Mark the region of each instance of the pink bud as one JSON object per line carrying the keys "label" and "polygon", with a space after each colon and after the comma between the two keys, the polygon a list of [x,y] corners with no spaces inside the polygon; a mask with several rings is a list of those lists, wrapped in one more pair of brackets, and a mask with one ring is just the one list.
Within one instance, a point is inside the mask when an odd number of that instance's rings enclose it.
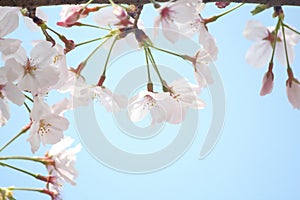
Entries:
{"label": "pink bud", "polygon": [[265,73],[264,78],[263,76],[262,87],[260,93],[261,96],[264,96],[272,92],[274,83],[273,81],[274,79],[274,73],[273,75],[272,71],[267,71],[269,72]]}
{"label": "pink bud", "polygon": [[231,2],[216,2],[215,5],[219,8],[223,8],[227,7],[230,3]]}
{"label": "pink bud", "polygon": [[298,80],[294,78],[294,79],[290,80],[292,79],[287,80],[286,89],[289,102],[292,104],[295,109],[299,109],[300,111],[300,84]]}
{"label": "pink bud", "polygon": [[114,6],[113,11],[114,15],[120,20],[121,20],[121,21],[126,19],[127,18],[127,14],[125,10],[119,6]]}

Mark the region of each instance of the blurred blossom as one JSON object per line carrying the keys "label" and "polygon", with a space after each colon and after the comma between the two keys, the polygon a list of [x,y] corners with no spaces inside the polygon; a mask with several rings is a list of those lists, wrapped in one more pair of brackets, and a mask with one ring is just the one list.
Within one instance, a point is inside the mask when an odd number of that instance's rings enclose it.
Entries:
{"label": "blurred blossom", "polygon": [[[246,54],[246,61],[251,65],[255,67],[261,67],[266,66],[270,59],[273,49],[272,45],[274,44],[275,40],[275,36],[274,27],[266,27],[259,22],[254,20],[249,20],[243,32],[244,37],[250,40],[255,42],[253,46],[250,47]],[[294,50],[294,46],[300,41],[300,36],[288,29],[286,29],[285,32],[286,35],[287,51],[290,62],[293,62],[295,55]],[[286,66],[286,56],[283,39],[282,31],[278,29],[278,36],[276,42],[275,52],[275,56],[278,60],[281,65]]]}

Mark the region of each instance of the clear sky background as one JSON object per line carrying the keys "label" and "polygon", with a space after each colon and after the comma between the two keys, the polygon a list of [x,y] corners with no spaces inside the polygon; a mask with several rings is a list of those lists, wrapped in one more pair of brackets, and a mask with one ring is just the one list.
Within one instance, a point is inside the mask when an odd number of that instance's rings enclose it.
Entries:
{"label": "clear sky background", "polygon": [[[225,199],[236,200],[280,200],[284,199],[295,200],[300,199],[300,155],[300,112],[292,108],[286,97],[285,82],[287,78],[285,68],[276,62],[274,67],[275,83],[273,92],[264,98],[259,95],[263,74],[267,71],[267,66],[261,69],[256,69],[248,65],[244,58],[246,52],[252,43],[243,37],[242,32],[248,19],[257,19],[267,26],[275,26],[276,20],[271,17],[273,10],[271,9],[252,18],[250,11],[255,5],[247,5],[209,25],[209,30],[217,40],[219,51],[218,59],[215,63],[222,78],[226,96],[226,117],[221,137],[213,152],[203,160],[199,160],[199,153],[205,134],[210,122],[210,113],[209,94],[206,90],[201,98],[208,102],[208,108],[200,111],[200,115],[198,133],[192,145],[180,159],[167,168],[151,173],[135,175],[114,170],[98,162],[83,148],[77,158],[77,167],[79,174],[76,187],[65,184],[62,194],[63,200],[80,199],[110,199],[114,200],[127,199],[159,200],[168,199],[178,200],[189,199],[221,200]],[[140,146],[138,141],[123,137],[111,118],[111,115],[105,112],[103,108],[97,108],[100,114],[98,118],[107,137],[116,144],[129,151],[148,150]],[[24,107],[18,107],[11,105],[12,116],[8,124],[0,129],[0,144],[4,144],[7,140],[15,135],[28,121],[28,117]],[[44,183],[38,183],[27,176],[8,169],[0,168],[0,186],[42,187]],[[74,29],[54,28],[59,32],[68,34],[77,42],[84,41],[96,37],[96,32],[89,29],[76,27]],[[5,150],[0,155],[30,155],[30,145],[26,141],[28,133]],[[30,49],[30,41],[43,38],[41,32],[33,33],[27,30],[21,20],[20,28],[9,37],[22,39],[25,48]],[[84,59],[93,48],[95,44],[77,49],[69,54],[68,66],[76,67],[78,63]],[[299,17],[299,8],[288,6],[284,8],[287,23],[300,30]],[[165,135],[153,146],[145,145],[153,150],[161,148],[166,142],[173,140],[176,127],[161,133]],[[42,8],[48,16],[49,26],[53,27],[59,19],[60,7]],[[145,27],[152,27],[154,17],[158,14],[148,5],[142,15]],[[18,199],[50,199],[44,195],[25,192],[16,192],[14,196]],[[20,161],[10,162],[35,172],[46,173],[42,166]],[[72,112],[68,112],[67,117],[71,120],[71,125],[66,133],[76,139],[76,143],[80,142]],[[300,79],[300,44],[295,47],[296,58],[292,65],[295,75]],[[112,89],[120,79],[112,74],[118,72],[118,67],[110,69],[112,75],[107,83]],[[222,11],[208,5],[204,12],[204,18]],[[183,74],[193,81],[193,71],[186,72],[178,66],[174,66]],[[58,96],[55,94],[47,100],[51,103],[57,101]],[[42,148],[36,155],[43,155],[47,148]],[[139,57],[135,57],[134,63],[138,63]],[[181,63],[170,59],[169,63]],[[92,22],[90,16],[85,22]],[[141,57],[139,64],[145,59]],[[132,61],[127,58],[126,63]],[[124,66],[119,62],[120,68]]]}

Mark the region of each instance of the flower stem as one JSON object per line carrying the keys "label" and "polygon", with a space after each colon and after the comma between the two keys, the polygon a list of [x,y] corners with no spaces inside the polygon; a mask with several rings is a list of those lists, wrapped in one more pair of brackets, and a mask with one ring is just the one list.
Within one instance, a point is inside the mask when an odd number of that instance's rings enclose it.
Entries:
{"label": "flower stem", "polygon": [[286,57],[287,67],[288,69],[292,68],[290,66],[288,55],[287,45],[286,42],[285,29],[283,25],[280,27],[282,28],[282,32],[284,41],[284,45]]}
{"label": "flower stem", "polygon": [[278,21],[275,28],[275,37],[274,41],[272,45],[273,49],[271,58],[270,63],[273,63],[274,55],[275,55],[275,51],[278,35],[278,31],[280,27],[281,21],[280,17],[279,19],[278,17]]}
{"label": "flower stem", "polygon": [[57,199],[55,198],[59,195],[58,194],[47,189],[39,188],[24,188],[18,187],[20,188],[13,187],[9,187],[6,189],[13,191],[22,191],[37,192],[49,195],[52,199]]}
{"label": "flower stem", "polygon": [[163,88],[163,91],[166,92],[168,91],[168,87],[166,83],[162,78],[157,66],[155,62],[155,60],[152,54],[150,49],[147,47],[146,46],[149,56],[150,62],[151,62],[153,67],[157,74],[159,78]]}
{"label": "flower stem", "polygon": [[93,0],[89,0],[85,5],[84,8],[88,8],[86,7],[93,2]]}
{"label": "flower stem", "polygon": [[24,102],[24,105],[29,113],[31,113],[31,110],[26,102]]}
{"label": "flower stem", "polygon": [[300,32],[292,28],[288,25],[282,22],[282,25],[287,28],[294,32],[295,32],[295,33],[300,35]]}
{"label": "flower stem", "polygon": [[205,23],[208,23],[216,21],[217,19],[232,12],[233,11],[244,5],[246,3],[241,3],[228,10],[224,12],[217,15],[211,17],[207,19],[205,19]]}
{"label": "flower stem", "polygon": [[33,173],[27,171],[13,166],[2,162],[0,162],[0,166],[7,167],[15,170],[26,174],[35,178],[37,177],[37,175]]}
{"label": "flower stem", "polygon": [[147,45],[155,49],[165,53],[173,55],[179,57],[183,59],[187,58],[186,57],[185,55],[178,54],[174,52],[166,50],[167,49],[162,49],[153,45],[149,44]]}
{"label": "flower stem", "polygon": [[0,157],[0,160],[25,160],[37,162],[44,164],[49,164],[44,160],[46,159],[36,157],[32,157],[18,156],[3,156],[5,157]]}
{"label": "flower stem", "polygon": [[107,38],[109,36],[106,36],[102,37],[90,40],[80,43],[76,44],[76,47],[91,43],[97,41]]}
{"label": "flower stem", "polygon": [[0,153],[1,152],[14,141],[23,134],[27,132],[30,128],[32,123],[30,122],[28,125],[23,128],[22,129],[19,133],[8,142],[0,149]]}
{"label": "flower stem", "polygon": [[29,95],[24,94],[25,98],[26,98],[30,101],[33,102],[33,99],[28,96]]}
{"label": "flower stem", "polygon": [[105,43],[110,37],[111,36],[106,36],[103,38],[107,38],[95,48],[84,61],[84,63],[88,63],[87,62],[96,52],[98,50],[102,47],[103,43],[104,45]]}
{"label": "flower stem", "polygon": [[74,24],[77,26],[82,26],[94,28],[105,30],[111,31],[110,30],[112,29],[108,28],[107,28],[99,26],[82,23],[78,23],[80,24]]}
{"label": "flower stem", "polygon": [[115,37],[113,42],[109,50],[106,61],[105,62],[104,68],[103,71],[102,76],[105,76],[108,63],[112,50],[117,40],[117,37]]}
{"label": "flower stem", "polygon": [[149,60],[147,51],[145,46],[144,45],[145,59],[146,57],[147,71],[148,79],[148,83],[152,83],[151,78],[150,71]]}
{"label": "flower stem", "polygon": [[50,30],[52,32],[58,36],[60,38],[62,35],[61,34],[57,32],[53,29],[49,27],[45,24],[46,25],[46,29]]}

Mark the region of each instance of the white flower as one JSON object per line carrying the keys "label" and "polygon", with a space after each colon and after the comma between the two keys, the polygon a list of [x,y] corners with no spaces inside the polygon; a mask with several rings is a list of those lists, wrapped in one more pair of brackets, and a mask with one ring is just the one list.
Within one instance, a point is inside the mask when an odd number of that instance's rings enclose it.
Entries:
{"label": "white flower", "polygon": [[7,100],[9,100],[13,103],[19,106],[23,105],[25,98],[21,91],[17,88],[14,84],[7,80],[7,71],[4,67],[0,68],[0,127],[5,125],[7,122],[10,116],[8,103]]}
{"label": "white flower", "polygon": [[50,160],[54,161],[54,165],[48,165],[47,168],[50,174],[52,174],[56,175],[61,179],[70,183],[74,186],[76,184],[74,180],[78,176],[78,172],[75,167],[76,158],[76,154],[81,150],[81,145],[79,144],[75,146],[77,147],[67,149],[74,141],[75,140],[69,137],[65,137],[65,138],[59,141],[58,143],[54,144],[46,155]]}
{"label": "white flower", "polygon": [[[173,43],[177,41],[178,39],[179,35],[179,30],[177,22],[178,23],[184,23],[189,20],[194,19],[196,18],[198,13],[197,6],[194,5],[196,1],[188,0],[179,0],[174,2],[170,0],[167,4],[162,7],[158,9],[158,11],[160,15],[156,18],[154,22],[155,32],[154,34],[157,35],[159,25],[162,24],[162,30],[164,35],[167,39]],[[172,30],[172,32],[169,31]]]}
{"label": "white flower", "polygon": [[[54,144],[61,140],[64,136],[62,132],[68,129],[69,123],[67,119],[61,116],[52,108],[38,97],[34,98],[34,102],[32,110],[30,114],[31,119],[33,123],[31,127],[30,134],[28,140],[31,145],[31,151],[34,153],[39,149],[41,141],[43,145],[48,144]],[[56,111],[63,110],[56,107]]]}
{"label": "white flower", "polygon": [[3,37],[12,32],[19,26],[19,19],[18,15],[19,9],[17,8],[4,7],[0,7],[0,50],[4,55],[8,55],[13,53],[17,51],[21,43],[21,41],[16,39],[7,39],[3,38]]}
{"label": "white flower", "polygon": [[130,118],[133,122],[137,122],[143,120],[146,115],[150,112],[152,119],[152,123],[150,124],[160,123],[164,121],[175,124],[182,122],[182,110],[179,103],[172,97],[169,92],[157,93],[150,92],[146,91],[142,91],[137,95],[132,98],[128,107],[128,113]]}
{"label": "white flower", "polygon": [[198,18],[191,20],[186,21],[185,23],[180,25],[180,32],[191,37],[195,34],[198,33],[199,35],[199,43],[203,45],[203,47],[210,56],[213,61],[217,60],[218,53],[218,49],[216,41],[216,39],[209,33],[204,21],[199,15]]}
{"label": "white flower", "polygon": [[214,83],[213,77],[209,68],[211,61],[212,61],[210,55],[203,49],[199,49],[196,54],[193,58],[194,74],[195,79],[197,82],[200,90],[201,89],[208,86],[206,85],[213,84],[213,81]]}
{"label": "white flower", "polygon": [[125,10],[119,6],[115,5],[109,8],[105,8],[98,11],[94,16],[94,20],[98,25],[103,26],[116,26],[120,28],[122,27],[126,27],[130,25],[133,25],[133,21],[132,18],[130,18]]}
{"label": "white flower", "polygon": [[199,87],[188,82],[186,79],[182,78],[180,79],[178,79],[169,84],[169,89],[172,96],[175,100],[179,101],[183,109],[190,108],[196,109],[200,109],[204,108],[205,105],[203,101],[199,98],[198,97],[198,93],[199,95],[200,91]]}
{"label": "white flower", "polygon": [[28,58],[24,49],[22,48],[19,49],[18,54],[15,58],[11,58],[6,61],[5,66],[6,68],[10,68],[14,70],[18,77],[18,87],[22,90],[28,91],[35,95],[37,93],[41,90],[47,90],[51,86],[57,83],[59,74],[57,69],[53,65],[54,58],[56,51],[55,49],[51,47],[51,43],[47,42],[40,42],[35,46],[31,52],[31,58]]}
{"label": "white flower", "polygon": [[109,88],[96,86],[94,89],[95,98],[98,99],[101,104],[105,107],[108,112],[118,112],[125,108],[127,105],[127,98],[124,96],[114,94],[108,89]]}
{"label": "white flower", "polygon": [[296,79],[292,79],[294,80],[288,80],[286,85],[286,89],[289,102],[292,104],[293,108],[300,110],[300,82]]}
{"label": "white flower", "polygon": [[[244,37],[255,42],[255,44],[247,51],[246,56],[246,61],[251,65],[255,67],[262,67],[266,65],[270,60],[272,52],[272,45],[274,44],[275,38],[274,31],[274,27],[266,27],[259,22],[254,20],[249,20],[243,32]],[[285,29],[287,48],[288,56],[291,63],[294,59],[294,46],[300,41],[300,37],[292,31],[288,29]],[[275,55],[281,65],[286,66],[286,53],[285,53],[283,37],[281,29],[279,29],[278,34],[277,41],[276,39]]]}

